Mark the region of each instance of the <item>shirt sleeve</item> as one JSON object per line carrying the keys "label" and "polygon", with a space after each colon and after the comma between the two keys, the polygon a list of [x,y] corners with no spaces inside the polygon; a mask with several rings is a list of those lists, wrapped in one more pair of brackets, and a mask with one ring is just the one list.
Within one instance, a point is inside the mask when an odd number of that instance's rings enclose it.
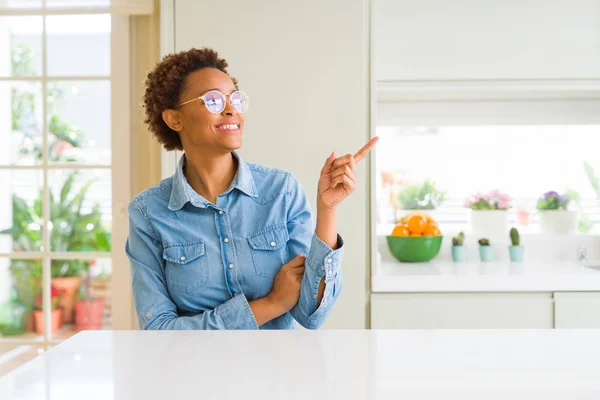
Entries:
{"label": "shirt sleeve", "polygon": [[[339,296],[342,289],[342,281],[341,264],[343,253],[343,241],[340,235],[337,236],[337,249],[333,250],[316,235],[310,207],[305,194],[300,184],[294,176],[290,174],[287,187],[287,225],[290,239],[287,243],[291,260],[298,254],[302,254],[306,256],[305,270],[301,286],[299,302],[290,311],[295,320],[307,329],[317,329],[322,326]],[[320,305],[317,309],[317,298],[319,283],[325,277],[325,291]]]}
{"label": "shirt sleeve", "polygon": [[162,244],[155,236],[155,232],[150,222],[142,200],[134,199],[129,205],[129,234],[125,248],[126,253],[130,260],[132,289],[134,304],[140,329],[149,330],[208,330],[241,329],[254,330],[259,328],[246,297],[242,294],[239,294],[213,309],[197,315],[180,317],[177,312],[177,308],[168,294],[165,275],[165,262],[162,256]]}

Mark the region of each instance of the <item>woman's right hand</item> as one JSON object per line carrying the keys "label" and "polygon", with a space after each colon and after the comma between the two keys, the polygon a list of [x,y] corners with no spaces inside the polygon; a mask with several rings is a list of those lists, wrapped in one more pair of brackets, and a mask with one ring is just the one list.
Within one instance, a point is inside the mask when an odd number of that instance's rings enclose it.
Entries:
{"label": "woman's right hand", "polygon": [[305,268],[306,256],[298,255],[293,260],[282,266],[275,278],[271,291],[267,297],[273,305],[275,305],[281,312],[281,314],[285,313],[292,309],[298,302],[300,293],[300,288]]}

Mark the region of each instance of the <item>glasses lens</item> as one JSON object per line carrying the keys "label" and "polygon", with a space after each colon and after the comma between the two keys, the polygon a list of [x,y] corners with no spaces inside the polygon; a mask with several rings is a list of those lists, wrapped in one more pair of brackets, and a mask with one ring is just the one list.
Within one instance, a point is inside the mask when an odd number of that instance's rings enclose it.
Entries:
{"label": "glasses lens", "polygon": [[225,98],[223,94],[217,91],[211,91],[206,93],[204,98],[204,102],[209,112],[214,113],[220,113],[224,110],[225,104]]}
{"label": "glasses lens", "polygon": [[242,113],[248,110],[249,106],[249,98],[244,92],[240,91],[236,91],[231,94],[231,102],[235,108],[238,112]]}

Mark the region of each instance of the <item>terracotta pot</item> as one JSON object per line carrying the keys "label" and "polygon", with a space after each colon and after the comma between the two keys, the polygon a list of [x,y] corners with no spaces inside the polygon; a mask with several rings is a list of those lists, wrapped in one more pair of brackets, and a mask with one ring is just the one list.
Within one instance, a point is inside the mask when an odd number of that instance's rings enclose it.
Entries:
{"label": "terracotta pot", "polygon": [[[62,309],[59,308],[55,310],[52,310],[51,315],[51,332],[54,333],[62,326]],[[34,312],[35,326],[37,334],[44,335],[44,331],[43,310],[35,310]]]}
{"label": "terracotta pot", "polygon": [[529,212],[525,210],[517,210],[516,214],[517,220],[517,222],[521,225],[526,226],[529,224],[530,216],[530,212]]}
{"label": "terracotta pot", "polygon": [[77,301],[75,305],[75,322],[77,330],[98,330],[102,329],[102,324],[104,308],[105,303],[103,299],[96,299],[92,300],[85,300]]}
{"label": "terracotta pot", "polygon": [[28,316],[28,320],[27,329],[28,332],[35,332],[35,325],[34,312],[30,312]]}
{"label": "terracotta pot", "polygon": [[75,300],[82,278],[80,277],[64,277],[62,278],[52,278],[51,283],[56,289],[60,291],[60,305],[63,310],[63,322],[68,323],[72,322],[74,318],[74,306]]}

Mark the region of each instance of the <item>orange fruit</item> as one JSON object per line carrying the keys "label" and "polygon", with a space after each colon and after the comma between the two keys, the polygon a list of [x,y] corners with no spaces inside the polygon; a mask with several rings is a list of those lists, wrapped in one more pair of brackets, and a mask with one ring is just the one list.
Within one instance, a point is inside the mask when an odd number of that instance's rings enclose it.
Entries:
{"label": "orange fruit", "polygon": [[420,233],[411,233],[410,236],[413,237],[419,237],[424,236]]}
{"label": "orange fruit", "polygon": [[423,234],[423,236],[441,236],[441,232],[439,228],[437,226],[429,224],[428,226]]}
{"label": "orange fruit", "polygon": [[408,236],[411,234],[410,233],[406,226],[402,225],[403,224],[400,224],[396,225],[392,232],[391,236]]}
{"label": "orange fruit", "polygon": [[408,228],[411,233],[419,233],[419,234],[423,233],[426,229],[428,224],[426,218],[420,215],[413,215],[408,218],[407,223]]}
{"label": "orange fruit", "polygon": [[399,219],[397,221],[398,224],[403,224],[407,222],[411,217],[415,216],[419,216],[424,218],[429,224],[433,224],[437,225],[437,223],[430,214],[424,211],[420,210],[413,210],[404,215]]}

